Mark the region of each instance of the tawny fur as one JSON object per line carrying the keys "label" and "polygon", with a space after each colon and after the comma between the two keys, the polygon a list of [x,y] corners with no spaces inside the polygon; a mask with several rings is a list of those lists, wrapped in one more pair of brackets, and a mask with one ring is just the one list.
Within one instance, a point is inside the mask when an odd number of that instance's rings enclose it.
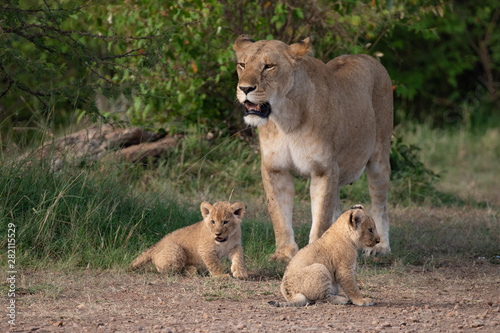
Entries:
{"label": "tawny fur", "polygon": [[[310,189],[312,213],[312,223],[309,242],[318,239],[341,214],[339,194],[340,186],[353,183],[366,169],[371,199],[371,212],[381,236],[380,243],[365,252],[376,254],[389,252],[389,219],[387,201],[390,178],[390,144],[393,126],[393,96],[391,80],[385,68],[375,59],[366,55],[347,55],[336,58],[326,64],[310,55],[312,51],[309,37],[291,46],[276,40],[262,40],[255,42],[247,35],[242,35],[235,42],[233,47],[236,52],[238,77],[237,96],[239,102],[245,105],[248,113],[244,118],[247,123],[258,128],[262,160],[261,172],[275,234],[276,250],[271,259],[288,260],[298,251],[292,227],[292,218],[294,187],[291,169],[311,178]],[[271,111],[268,117],[264,117],[265,111],[270,106]]]}
{"label": "tawny fur", "polygon": [[[282,279],[281,291],[287,302],[269,302],[275,306],[303,306],[317,302],[327,302],[333,304],[347,304],[348,299],[355,305],[366,306],[374,305],[370,298],[363,298],[355,279],[357,260],[357,249],[374,247],[380,240],[374,221],[365,211],[361,205],[356,205],[350,210],[341,215],[339,219],[317,240],[311,243],[299,251],[291,260]],[[338,295],[339,284],[348,298]]]}
{"label": "tawny fur", "polygon": [[207,202],[203,202],[200,207],[203,220],[195,224],[181,228],[167,235],[157,243],[138,256],[130,265],[130,269],[136,269],[150,262],[154,264],[159,272],[172,272],[177,273],[185,271],[189,274],[194,274],[198,271],[209,271],[212,276],[220,276],[224,274],[221,259],[228,256],[232,263],[231,271],[235,278],[248,278],[245,267],[243,251],[241,243],[241,223],[245,210],[244,204],[240,202],[232,204],[228,202],[217,202],[213,206]]}

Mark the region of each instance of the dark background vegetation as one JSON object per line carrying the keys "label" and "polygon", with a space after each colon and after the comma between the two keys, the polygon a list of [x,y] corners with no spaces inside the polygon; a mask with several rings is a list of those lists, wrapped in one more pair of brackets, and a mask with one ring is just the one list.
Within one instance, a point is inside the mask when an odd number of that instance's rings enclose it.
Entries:
{"label": "dark background vegetation", "polygon": [[[240,113],[235,112],[234,87],[236,80],[232,43],[239,34],[248,33],[256,39],[279,39],[289,44],[308,36],[312,38],[316,56],[324,61],[345,53],[365,53],[377,57],[387,68],[393,80],[396,98],[396,124],[407,120],[430,121],[435,127],[465,123],[473,126],[491,121],[499,104],[498,82],[500,73],[500,30],[498,26],[500,7],[497,0],[473,1],[376,0],[370,1],[291,0],[287,1],[145,1],[24,1],[6,0],[0,6],[0,116],[2,129],[17,127],[24,135],[48,122],[58,124],[69,120],[69,115],[103,117],[111,121],[124,120],[134,125],[145,125],[172,131],[183,131],[194,124],[209,130],[214,128],[234,131],[242,128]],[[114,100],[122,93],[128,101],[121,106],[126,115],[117,115],[113,107],[99,111],[96,105],[96,93]]]}

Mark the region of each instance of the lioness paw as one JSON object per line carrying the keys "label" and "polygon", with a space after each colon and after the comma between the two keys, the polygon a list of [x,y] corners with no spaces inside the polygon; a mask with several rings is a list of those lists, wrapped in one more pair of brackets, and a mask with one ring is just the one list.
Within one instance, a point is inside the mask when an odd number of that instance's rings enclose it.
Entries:
{"label": "lioness paw", "polygon": [[298,251],[298,246],[295,244],[287,246],[276,249],[275,253],[270,257],[270,261],[283,261],[287,262],[291,260],[291,259]]}
{"label": "lioness paw", "polygon": [[374,302],[369,298],[363,298],[355,301],[353,299],[352,303],[358,306],[373,306],[374,304]]}
{"label": "lioness paw", "polygon": [[371,248],[368,248],[364,250],[364,254],[365,256],[376,255],[384,255],[390,253],[390,247],[388,243],[384,241],[383,241]]}

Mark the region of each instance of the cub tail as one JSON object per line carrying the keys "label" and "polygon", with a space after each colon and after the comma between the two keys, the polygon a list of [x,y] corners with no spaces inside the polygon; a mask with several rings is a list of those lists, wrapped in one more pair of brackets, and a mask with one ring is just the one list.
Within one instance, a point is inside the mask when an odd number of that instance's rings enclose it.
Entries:
{"label": "cub tail", "polygon": [[153,248],[149,248],[138,256],[129,266],[129,270],[135,270],[143,266],[148,263],[152,260],[152,254]]}

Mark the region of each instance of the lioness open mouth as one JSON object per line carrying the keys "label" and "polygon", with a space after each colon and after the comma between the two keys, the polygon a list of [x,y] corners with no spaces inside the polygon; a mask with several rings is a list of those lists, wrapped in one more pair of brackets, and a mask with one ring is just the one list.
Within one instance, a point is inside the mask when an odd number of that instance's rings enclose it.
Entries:
{"label": "lioness open mouth", "polygon": [[245,108],[244,111],[245,112],[244,116],[251,115],[256,115],[262,118],[267,118],[271,112],[271,107],[269,103],[268,102],[261,104],[255,104],[247,100],[244,103]]}
{"label": "lioness open mouth", "polygon": [[223,242],[227,241],[227,237],[225,238],[220,237],[216,237],[215,240],[218,242]]}

